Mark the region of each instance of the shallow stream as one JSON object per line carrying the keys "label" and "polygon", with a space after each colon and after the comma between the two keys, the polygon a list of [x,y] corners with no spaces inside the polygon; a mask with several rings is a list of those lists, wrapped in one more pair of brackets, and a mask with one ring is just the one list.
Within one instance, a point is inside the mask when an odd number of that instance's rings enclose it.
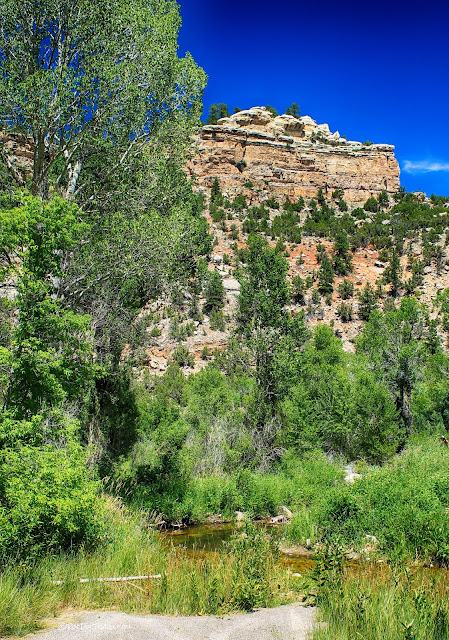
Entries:
{"label": "shallow stream", "polygon": [[[230,539],[237,527],[236,523],[222,523],[218,524],[209,524],[195,525],[179,529],[172,529],[161,532],[161,537],[168,542],[176,546],[183,546],[191,555],[209,553],[215,553],[220,551],[222,543]],[[302,552],[290,551],[287,553],[281,553],[280,562],[289,570],[293,572],[302,574],[306,573],[316,565],[311,556]],[[270,532],[275,539],[282,539],[283,527],[281,525],[277,527],[270,527]],[[261,523],[260,526],[266,526]]]}

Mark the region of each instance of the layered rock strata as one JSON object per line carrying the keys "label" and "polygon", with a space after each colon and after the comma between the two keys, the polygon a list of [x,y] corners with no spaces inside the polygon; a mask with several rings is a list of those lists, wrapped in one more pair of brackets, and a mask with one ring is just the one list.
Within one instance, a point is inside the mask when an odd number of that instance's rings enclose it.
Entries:
{"label": "layered rock strata", "polygon": [[[188,172],[195,177],[200,188],[208,189],[216,176],[229,197],[243,193],[252,202],[276,195],[294,200],[300,196],[315,197],[321,187],[325,196],[330,198],[333,191],[340,189],[344,190],[344,200],[354,204],[365,202],[368,197],[377,195],[384,190],[391,195],[399,190],[399,166],[394,154],[394,146],[386,144],[364,144],[342,138],[338,132],[331,133],[327,124],[318,125],[309,115],[297,118],[288,115],[274,116],[263,107],[254,107],[218,121],[217,125],[204,126],[200,133],[194,153],[188,165]],[[252,188],[244,187],[252,182]]]}

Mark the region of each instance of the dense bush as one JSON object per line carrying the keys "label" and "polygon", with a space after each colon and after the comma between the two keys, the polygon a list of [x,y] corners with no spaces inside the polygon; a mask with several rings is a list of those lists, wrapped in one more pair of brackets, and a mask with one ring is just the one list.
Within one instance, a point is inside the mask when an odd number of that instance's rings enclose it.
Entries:
{"label": "dense bush", "polygon": [[50,445],[39,447],[24,446],[18,451],[8,449],[3,451],[0,458],[0,557],[2,561],[35,557],[45,553],[76,548],[83,544],[87,547],[96,545],[102,539],[103,525],[102,503],[99,497],[100,486],[93,473],[86,469],[87,453],[78,445],[71,443],[67,447],[56,449]]}
{"label": "dense bush", "polygon": [[449,527],[446,510],[449,506],[449,452],[432,439],[420,445],[411,447],[382,468],[372,468],[352,485],[343,486],[330,492],[323,502],[318,515],[318,522],[324,538],[349,545],[353,543],[363,546],[366,534],[376,536],[382,549],[390,555],[431,555],[440,562],[449,563]]}

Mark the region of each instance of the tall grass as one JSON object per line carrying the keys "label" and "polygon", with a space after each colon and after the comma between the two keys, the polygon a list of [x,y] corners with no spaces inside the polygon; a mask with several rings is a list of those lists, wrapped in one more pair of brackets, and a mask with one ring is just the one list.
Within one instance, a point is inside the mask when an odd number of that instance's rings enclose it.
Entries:
{"label": "tall grass", "polygon": [[409,447],[383,467],[372,467],[364,473],[362,478],[351,485],[336,487],[323,496],[322,500],[317,502],[315,509],[315,518],[323,539],[346,546],[363,547],[366,535],[377,536],[382,551],[391,558],[433,557],[438,563],[449,565],[449,450],[441,445],[433,438],[428,438]]}
{"label": "tall grass", "polygon": [[[0,577],[0,635],[23,635],[39,627],[41,618],[55,615],[66,607],[116,609],[141,613],[198,614],[211,614],[239,610],[247,610],[255,606],[272,606],[290,601],[295,598],[296,582],[276,561],[276,553],[264,531],[239,531],[224,553],[189,554],[182,548],[167,548],[154,533],[150,532],[120,506],[110,504],[109,511],[113,527],[110,542],[102,549],[92,553],[80,552],[72,556],[47,557],[32,566],[23,565],[5,570]],[[79,583],[79,577],[89,578],[138,575],[162,573],[162,579],[136,582],[137,587],[125,582],[117,583]],[[61,580],[63,584],[53,585],[52,580]]]}
{"label": "tall grass", "polygon": [[418,568],[401,568],[385,566],[381,569],[377,568],[371,572],[354,572],[346,574],[338,590],[332,580],[320,590],[318,598],[319,611],[323,624],[319,624],[313,634],[313,640],[414,640],[449,640],[449,576],[447,571]]}

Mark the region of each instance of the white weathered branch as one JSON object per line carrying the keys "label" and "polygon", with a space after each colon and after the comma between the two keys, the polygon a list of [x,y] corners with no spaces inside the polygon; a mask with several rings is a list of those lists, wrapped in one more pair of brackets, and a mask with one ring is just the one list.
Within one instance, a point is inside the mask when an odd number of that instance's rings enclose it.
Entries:
{"label": "white weathered branch", "polygon": [[[100,583],[109,582],[113,583],[122,582],[127,582],[133,580],[140,580],[159,579],[162,577],[161,574],[155,574],[153,575],[136,576],[120,577],[96,578],[80,578],[79,581],[82,585],[83,584],[91,582],[96,582]],[[63,580],[53,580],[52,583],[54,585],[59,585],[63,584]]]}

